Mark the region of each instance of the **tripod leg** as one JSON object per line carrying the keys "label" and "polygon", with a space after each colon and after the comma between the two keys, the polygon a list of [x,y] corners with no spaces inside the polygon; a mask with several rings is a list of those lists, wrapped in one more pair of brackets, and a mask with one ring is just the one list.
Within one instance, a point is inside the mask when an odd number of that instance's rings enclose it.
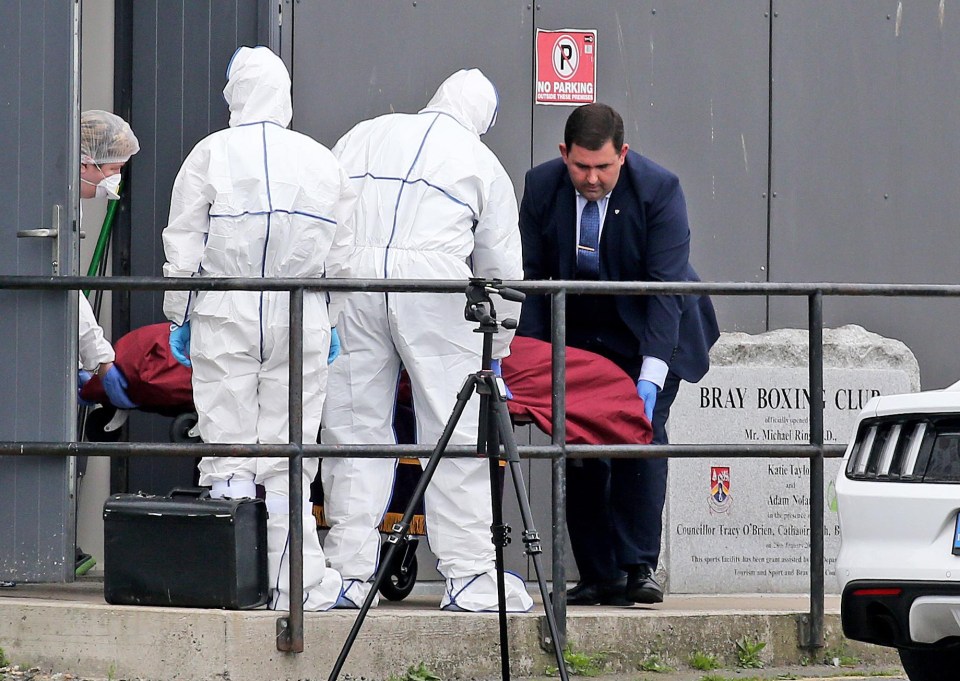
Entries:
{"label": "tripod leg", "polygon": [[568,681],[568,677],[556,620],[553,609],[550,605],[550,596],[543,573],[540,557],[542,550],[538,533],[534,526],[528,497],[525,489],[517,446],[505,400],[495,400],[493,405],[498,421],[498,429],[511,473],[524,527],[523,538],[527,553],[533,562],[543,603],[548,630],[552,641],[561,681]]}
{"label": "tripod leg", "polygon": [[491,526],[492,540],[495,547],[495,564],[497,580],[499,632],[500,637],[501,669],[503,681],[509,681],[510,677],[508,629],[507,629],[504,548],[509,542],[509,528],[503,524],[502,495],[502,487],[500,481],[500,451],[499,425],[496,416],[490,408],[491,400],[496,399],[490,395],[482,394],[481,398],[480,411],[480,421],[481,433],[487,433],[485,438],[481,435],[480,442],[485,444],[489,465],[492,511],[492,522]]}
{"label": "tripod leg", "polygon": [[394,559],[398,546],[407,533],[418,505],[422,499],[465,408],[476,388],[478,380],[477,375],[469,375],[458,393],[454,408],[413,492],[401,519],[393,528],[387,539],[388,547],[375,575],[374,580],[327,681],[336,681],[341,671],[379,588],[386,576]]}

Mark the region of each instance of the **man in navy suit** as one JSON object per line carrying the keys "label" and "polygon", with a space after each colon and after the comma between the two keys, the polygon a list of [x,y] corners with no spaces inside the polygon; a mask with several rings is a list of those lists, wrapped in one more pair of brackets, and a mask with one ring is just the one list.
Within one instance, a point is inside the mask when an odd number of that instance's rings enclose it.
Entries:
{"label": "man in navy suit", "polygon": [[[527,172],[520,214],[525,279],[633,281],[699,281],[689,262],[690,235],[684,198],[677,176],[627,148],[621,115],[605,104],[592,104],[576,108],[567,120],[559,157]],[[567,520],[573,551],[580,573],[580,583],[567,594],[570,605],[624,605],[661,602],[664,594],[654,575],[659,558],[667,475],[667,459],[572,459],[567,466]],[[710,298],[691,295],[581,295],[567,297],[567,343],[609,358],[633,378],[652,425],[654,444],[667,443],[666,423],[681,380],[697,383],[709,368],[708,350],[720,335]],[[524,302],[518,334],[550,341],[550,297],[530,296]]]}

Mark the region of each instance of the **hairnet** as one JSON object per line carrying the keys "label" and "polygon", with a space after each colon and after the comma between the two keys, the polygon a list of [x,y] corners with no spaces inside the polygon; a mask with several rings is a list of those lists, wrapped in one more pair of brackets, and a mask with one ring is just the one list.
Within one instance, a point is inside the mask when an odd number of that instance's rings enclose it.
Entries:
{"label": "hairnet", "polygon": [[139,143],[128,123],[115,114],[100,110],[91,110],[81,113],[80,136],[81,163],[95,163],[99,164],[124,163],[133,155],[139,151]]}

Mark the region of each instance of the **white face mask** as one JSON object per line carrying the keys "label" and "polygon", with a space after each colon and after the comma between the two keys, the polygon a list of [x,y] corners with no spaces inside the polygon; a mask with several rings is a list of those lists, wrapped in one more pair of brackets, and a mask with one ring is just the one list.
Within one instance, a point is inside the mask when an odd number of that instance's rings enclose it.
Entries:
{"label": "white face mask", "polygon": [[[121,174],[117,173],[108,177],[104,176],[102,180],[95,185],[94,183],[81,177],[81,182],[91,185],[96,186],[95,197],[100,198],[107,198],[113,200],[119,200],[119,186],[121,182]],[[94,164],[100,172],[103,176],[103,172],[99,165]]]}
{"label": "white face mask", "polygon": [[121,175],[118,173],[104,178],[96,185],[96,197],[105,197],[112,200],[119,200],[120,197],[118,192],[121,181]]}

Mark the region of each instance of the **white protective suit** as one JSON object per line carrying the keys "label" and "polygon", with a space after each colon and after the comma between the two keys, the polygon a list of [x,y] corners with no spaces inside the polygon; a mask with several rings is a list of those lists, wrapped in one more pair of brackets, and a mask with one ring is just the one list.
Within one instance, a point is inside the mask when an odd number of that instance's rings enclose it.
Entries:
{"label": "white protective suit", "polygon": [[[207,136],[187,156],[174,183],[169,222],[162,235],[166,258],[165,277],[315,277],[342,273],[338,251],[352,243],[351,219],[356,197],[348,178],[330,151],[308,136],[286,129],[292,118],[290,77],[281,59],[264,46],[237,50],[228,68],[224,95],[230,109],[230,127]],[[175,325],[190,321],[194,396],[202,439],[209,443],[286,443],[288,439],[288,296],[287,292],[166,292],[163,311]],[[288,532],[287,459],[275,458],[204,458],[200,465],[200,484],[213,486],[215,496],[253,496],[256,482],[264,485],[267,494],[269,571],[274,592],[271,608],[288,609]],[[305,292],[303,322],[303,442],[316,442],[327,384],[327,361],[331,332],[325,293]],[[303,461],[304,607],[309,610],[325,610],[337,602],[343,585],[338,572],[326,567],[309,500],[309,486],[320,464],[313,458]]]}
{"label": "white protective suit", "polygon": [[[139,151],[139,143],[128,123],[115,114],[100,110],[89,110],[82,113],[80,127],[80,144],[81,164],[115,164],[124,164]],[[80,368],[93,372],[102,364],[115,361],[114,347],[106,339],[89,301],[81,292],[79,296],[79,358]],[[79,221],[83,223],[83,207],[81,203]]]}
{"label": "white protective suit", "polygon": [[113,362],[115,358],[115,353],[111,344],[105,339],[102,327],[98,324],[90,303],[81,290],[79,297],[79,356],[81,368],[92,372],[103,363]]}
{"label": "white protective suit", "polygon": [[[333,149],[360,194],[356,212],[356,247],[349,263],[356,277],[465,280],[471,276],[522,280],[521,246],[514,186],[497,158],[479,139],[495,121],[498,102],[495,86],[477,69],[457,72],[444,82],[426,108],[417,114],[391,114],[357,124]],[[464,320],[465,297],[461,294],[390,293],[349,294],[338,329],[343,352],[331,369],[331,392],[326,405],[321,440],[325,443],[396,443],[393,425],[394,404],[401,364],[410,375],[417,421],[417,440],[435,444],[450,416],[463,380],[481,366],[482,336],[474,331],[478,324]],[[424,498],[429,542],[447,584],[441,607],[477,611],[497,608],[488,463],[484,458],[451,458],[442,459]],[[367,595],[379,555],[378,527],[389,503],[396,461],[381,459],[327,459],[320,470],[330,531],[325,541],[327,556],[344,577],[346,599],[358,606]],[[466,408],[450,443],[476,444],[479,400],[476,396]],[[524,611],[533,605],[519,576],[507,575],[508,609]],[[513,333],[505,330],[495,336],[494,358],[507,356]],[[497,300],[498,318],[519,317],[519,304]]]}

